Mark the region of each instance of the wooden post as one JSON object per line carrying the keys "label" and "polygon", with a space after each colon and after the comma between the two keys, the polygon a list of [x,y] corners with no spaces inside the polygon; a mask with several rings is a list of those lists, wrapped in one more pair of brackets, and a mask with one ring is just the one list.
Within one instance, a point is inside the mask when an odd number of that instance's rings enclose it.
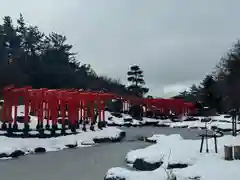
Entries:
{"label": "wooden post", "polygon": [[204,140],[204,135],[202,135],[201,138],[201,144],[200,149],[200,153],[202,153],[203,146]]}
{"label": "wooden post", "polygon": [[215,133],[214,138],[215,149],[215,153],[218,153],[217,142],[217,137]]}
{"label": "wooden post", "polygon": [[225,146],[227,145],[224,146],[225,160],[233,160],[233,147],[231,146]]}
{"label": "wooden post", "polygon": [[234,146],[234,159],[239,160],[240,158],[240,145],[236,145],[238,146]]}

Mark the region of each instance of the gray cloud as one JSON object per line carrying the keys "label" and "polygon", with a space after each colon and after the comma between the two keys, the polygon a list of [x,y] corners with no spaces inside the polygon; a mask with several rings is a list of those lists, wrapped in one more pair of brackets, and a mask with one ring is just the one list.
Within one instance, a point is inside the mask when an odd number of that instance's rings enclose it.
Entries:
{"label": "gray cloud", "polygon": [[[39,26],[41,30],[47,33],[53,31],[65,34],[68,38],[69,42],[74,45],[74,50],[79,53],[79,58],[82,62],[91,64],[98,73],[121,79],[125,84],[126,80],[126,73],[130,64],[139,64],[144,71],[147,85],[150,87],[152,94],[159,96],[166,96],[176,93],[174,89],[179,90],[201,80],[206,73],[211,72],[220,58],[235,41],[240,35],[240,26],[237,21],[240,14],[238,8],[240,5],[240,0],[195,0],[161,0],[130,0],[71,0],[67,1],[51,0],[44,0],[40,1],[26,0],[19,1],[11,0],[1,2],[0,11],[0,16],[9,15],[16,19],[21,11],[28,22]],[[167,88],[171,92],[166,92]]]}

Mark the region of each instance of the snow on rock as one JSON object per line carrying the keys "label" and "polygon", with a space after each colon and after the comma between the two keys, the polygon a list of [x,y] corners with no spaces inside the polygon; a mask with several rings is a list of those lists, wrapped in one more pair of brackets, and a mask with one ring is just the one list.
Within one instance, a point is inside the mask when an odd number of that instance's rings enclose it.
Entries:
{"label": "snow on rock", "polygon": [[175,128],[203,128],[205,127],[205,123],[203,123],[200,121],[184,121],[180,122],[175,122],[169,123],[170,127]]}
{"label": "snow on rock", "polygon": [[130,120],[134,119],[130,116],[128,115],[127,115],[125,115],[123,119]]}
{"label": "snow on rock", "polygon": [[[163,120],[158,123],[159,126],[164,126],[172,128],[195,128],[204,129],[205,127],[205,122],[201,122],[202,119],[207,117],[193,117],[199,119],[195,121],[187,121],[171,122],[171,120]],[[232,130],[231,117],[228,116],[230,115],[220,115],[218,116],[212,116],[212,122],[211,122],[207,124],[207,128],[211,129],[212,128],[217,128],[223,131],[230,131]],[[240,129],[240,124],[236,125],[239,126],[238,128]]]}
{"label": "snow on rock", "polygon": [[[231,131],[232,129],[232,123],[222,122],[213,122],[210,124],[211,128],[217,128],[223,131]],[[237,125],[238,127],[236,128],[239,128],[240,125],[238,123]]]}
{"label": "snow on rock", "polygon": [[17,150],[20,150],[27,153],[30,152],[34,152],[34,148],[35,149],[39,147],[42,147],[46,149],[46,151],[56,151],[61,150],[67,148],[66,145],[73,145],[77,144],[77,147],[86,147],[91,146],[95,144],[94,140],[104,139],[109,138],[107,139],[113,140],[119,138],[123,132],[123,131],[114,127],[107,127],[109,128],[105,128],[102,130],[91,131],[85,132],[80,132],[79,134],[63,136],[54,138],[48,138],[44,139],[36,138],[9,138],[4,136],[0,136],[0,153],[4,153],[9,154]]}
{"label": "snow on rock", "polygon": [[224,114],[217,116],[213,116],[212,117],[211,116],[212,120],[222,122],[220,121],[225,122],[232,122],[232,120],[231,116],[230,116],[226,114]]}
{"label": "snow on rock", "polygon": [[[124,168],[123,168],[115,167],[117,168],[112,168],[108,170],[104,179],[107,180],[151,180],[167,180],[167,174],[164,169],[160,168],[153,171],[131,171]],[[117,177],[119,178],[116,178]]]}
{"label": "snow on rock", "polygon": [[[129,152],[126,157],[126,161],[129,163],[135,163],[133,162],[137,160],[135,159],[143,159],[147,162],[152,163],[163,161],[165,162],[168,161],[168,163],[173,164],[178,164],[176,163],[183,164],[192,164],[196,161],[195,157],[199,150],[199,147],[192,151],[191,152],[190,150],[191,154],[187,151],[183,151],[181,147],[188,147],[189,145],[192,141],[185,140],[184,141],[180,135],[172,135],[168,136],[162,135],[152,137],[148,139],[155,140],[156,140],[157,144],[152,145],[145,148],[141,149],[134,150]],[[178,143],[175,142],[181,142],[181,145]]]}
{"label": "snow on rock", "polygon": [[[217,180],[236,179],[240,175],[239,170],[240,165],[240,161],[236,160],[232,161],[224,161],[224,145],[240,145],[240,136],[235,137],[228,135],[218,138],[218,147],[219,153],[214,153],[214,143],[212,139],[209,140],[210,153],[199,153],[200,144],[200,140],[184,140],[181,136],[177,135],[172,135],[168,136],[162,135],[154,135],[148,139],[154,140],[158,143],[143,149],[134,150],[129,152],[126,157],[128,162],[133,162],[137,159],[141,158],[145,161],[153,163],[162,160],[164,161],[163,165],[153,171],[132,171],[122,168],[111,168],[106,174],[105,179],[110,180],[146,180],[144,179],[153,180],[166,180],[168,175],[175,175],[177,180],[197,179],[202,180],[211,180],[215,179]],[[168,165],[174,163],[185,163],[189,166],[184,166],[186,168],[168,169]]]}
{"label": "snow on rock", "polygon": [[173,122],[169,119],[162,119],[160,120],[159,120],[158,124],[168,123],[172,123]]}
{"label": "snow on rock", "polygon": [[144,117],[143,120],[143,122],[156,123],[157,123],[161,120],[157,119],[156,119]]}
{"label": "snow on rock", "polygon": [[113,125],[118,126],[130,125],[137,126],[141,125],[140,121],[134,119],[130,116],[126,114],[123,114],[123,117],[121,118],[113,116],[112,116],[110,112],[106,111],[105,110],[106,121],[109,126]]}

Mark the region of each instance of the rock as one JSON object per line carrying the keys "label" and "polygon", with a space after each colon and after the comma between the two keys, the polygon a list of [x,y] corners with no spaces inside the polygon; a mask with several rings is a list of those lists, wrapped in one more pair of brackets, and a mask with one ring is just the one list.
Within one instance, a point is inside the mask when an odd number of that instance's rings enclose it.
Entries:
{"label": "rock", "polygon": [[122,133],[121,131],[118,137],[110,138],[112,137],[98,138],[93,139],[94,143],[103,143],[116,142],[120,142],[126,135],[126,133],[122,131]]}
{"label": "rock", "polygon": [[160,167],[163,163],[164,162],[159,162],[151,163],[147,162],[142,159],[139,158],[138,160],[137,158],[133,164],[133,168],[134,168],[141,171],[152,171]]}
{"label": "rock", "polygon": [[133,120],[131,116],[126,116],[125,118],[124,116],[124,121],[127,122],[132,122]]}
{"label": "rock", "polygon": [[105,180],[126,180],[126,178],[119,177],[115,176],[117,177],[109,177],[109,178],[105,176],[104,179]]}
{"label": "rock", "polygon": [[188,117],[183,121],[196,121],[200,119],[192,117]]}
{"label": "rock", "polygon": [[211,121],[211,118],[207,117],[203,118],[199,121],[202,122],[207,123]]}
{"label": "rock", "polygon": [[231,132],[232,130],[232,128],[225,128],[223,129],[216,126],[212,126],[211,129],[214,130],[220,131],[223,132]]}
{"label": "rock", "polygon": [[9,156],[5,153],[0,153],[0,158],[5,158]]}
{"label": "rock", "polygon": [[137,138],[139,141],[142,141],[155,144],[157,141],[155,140],[148,139],[147,137],[141,136]]}
{"label": "rock", "polygon": [[73,144],[69,144],[65,145],[66,147],[71,148],[76,148],[77,147],[77,143]]}
{"label": "rock", "polygon": [[151,143],[155,144],[156,143],[158,142],[155,140],[151,140],[153,139],[146,138],[145,141]]}
{"label": "rock", "polygon": [[170,127],[170,124],[163,123],[159,123],[155,126],[160,127]]}
{"label": "rock", "polygon": [[119,126],[117,124],[113,123],[109,123],[107,124],[109,127],[112,126],[110,127],[115,126]]}
{"label": "rock", "polygon": [[37,153],[45,153],[46,151],[46,149],[42,147],[38,147],[34,149],[34,152]]}
{"label": "rock", "polygon": [[173,128],[188,128],[188,125],[182,125],[180,126],[173,126]]}
{"label": "rock", "polygon": [[141,136],[137,138],[139,139],[137,140],[141,141],[145,141],[146,139],[146,137]]}
{"label": "rock", "polygon": [[148,121],[144,123],[144,126],[157,126],[158,125],[158,121]]}
{"label": "rock", "polygon": [[13,152],[9,155],[9,157],[16,158],[20,156],[22,156],[26,154],[24,152],[20,150],[17,150]]}
{"label": "rock", "polygon": [[167,170],[168,169],[173,169],[180,168],[184,168],[188,167],[188,164],[177,163],[175,164],[168,164]]}
{"label": "rock", "polygon": [[90,146],[94,145],[95,143],[91,141],[85,141],[81,143],[81,145]]}
{"label": "rock", "polygon": [[124,126],[127,127],[131,127],[133,125],[130,123],[125,123]]}
{"label": "rock", "polygon": [[119,112],[112,112],[111,115],[116,117],[121,118],[123,117],[121,113]]}

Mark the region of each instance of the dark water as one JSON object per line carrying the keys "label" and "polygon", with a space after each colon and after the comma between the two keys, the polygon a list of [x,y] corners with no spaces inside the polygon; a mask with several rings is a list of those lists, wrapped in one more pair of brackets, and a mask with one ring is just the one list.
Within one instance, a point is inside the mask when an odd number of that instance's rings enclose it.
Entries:
{"label": "dark water", "polygon": [[184,138],[195,139],[199,132],[198,130],[178,129],[164,128],[144,127],[141,128],[123,128],[126,132],[127,137],[123,142],[119,143],[105,144],[101,144],[94,147],[86,148],[70,149],[62,151],[56,152],[51,152],[41,155],[31,155],[25,156],[15,160],[0,161],[0,172],[2,180],[72,180],[103,180],[105,174],[109,168],[113,167],[124,166],[125,162],[124,161],[126,154],[131,150],[145,147],[150,144],[144,142],[136,141],[138,136],[150,136],[154,134],[181,134]]}

